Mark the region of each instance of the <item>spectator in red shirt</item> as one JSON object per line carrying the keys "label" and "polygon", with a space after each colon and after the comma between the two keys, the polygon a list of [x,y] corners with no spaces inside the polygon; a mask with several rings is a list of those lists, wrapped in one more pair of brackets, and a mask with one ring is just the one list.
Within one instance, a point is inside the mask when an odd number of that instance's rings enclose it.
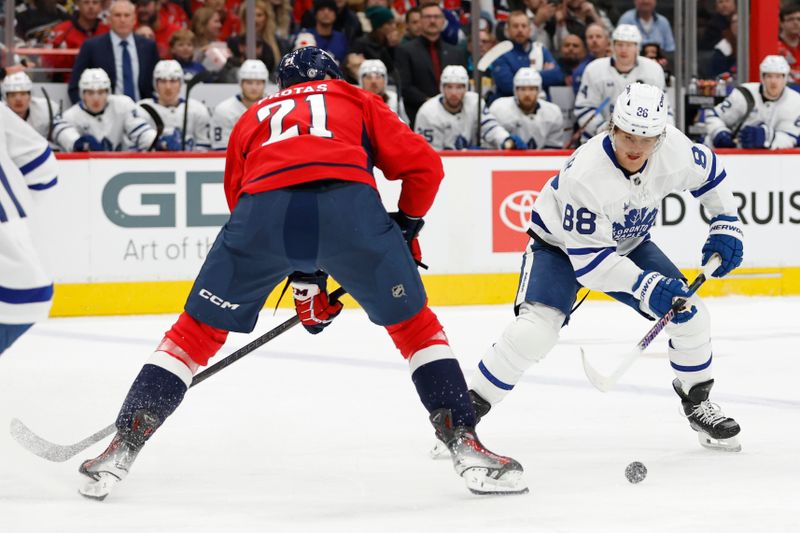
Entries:
{"label": "spectator in red shirt", "polygon": [[168,14],[159,10],[159,3],[155,0],[137,0],[136,6],[137,26],[149,26],[153,31],[159,54],[162,57],[168,57],[170,35],[182,28],[178,23],[170,23]]}
{"label": "spectator in red shirt", "polygon": [[222,21],[219,12],[210,7],[202,7],[196,11],[193,15],[191,23],[191,29],[195,36],[195,59],[200,61],[204,57],[206,50],[211,43],[220,41],[220,34],[222,26]]}
{"label": "spectator in red shirt", "polygon": [[791,79],[790,83],[795,84],[800,83],[800,4],[793,4],[780,9],[780,29],[778,48],[779,54],[784,56],[789,64],[791,69],[790,74]]}
{"label": "spectator in red shirt", "polygon": [[[79,49],[85,40],[109,32],[109,27],[98,19],[102,9],[102,0],[77,0],[77,9],[70,20],[63,21],[52,29],[48,40],[54,48]],[[74,55],[56,55],[42,58],[43,66],[52,68],[71,69],[75,59]],[[54,81],[68,82],[71,72],[57,73],[54,77]]]}

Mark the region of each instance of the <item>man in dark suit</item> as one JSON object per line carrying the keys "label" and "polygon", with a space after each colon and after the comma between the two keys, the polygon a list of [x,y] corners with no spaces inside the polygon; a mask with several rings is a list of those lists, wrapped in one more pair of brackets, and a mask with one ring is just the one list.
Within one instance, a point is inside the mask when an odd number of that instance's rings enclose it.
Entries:
{"label": "man in dark suit", "polygon": [[75,61],[69,85],[69,94],[71,101],[76,104],[79,100],[78,81],[82,72],[87,68],[101,68],[106,71],[110,78],[113,92],[117,94],[125,94],[135,101],[153,96],[152,72],[159,58],[155,42],[133,34],[136,17],[134,4],[127,0],[115,0],[110,7],[109,25],[111,29],[109,33],[90,39],[84,42]]}
{"label": "man in dark suit", "polygon": [[467,59],[466,51],[462,49],[444,42],[440,39],[445,23],[444,13],[438,4],[426,4],[421,8],[422,34],[398,47],[395,53],[395,62],[405,107],[412,123],[418,110],[425,101],[440,92],[439,76],[446,65],[460,65],[466,67]]}

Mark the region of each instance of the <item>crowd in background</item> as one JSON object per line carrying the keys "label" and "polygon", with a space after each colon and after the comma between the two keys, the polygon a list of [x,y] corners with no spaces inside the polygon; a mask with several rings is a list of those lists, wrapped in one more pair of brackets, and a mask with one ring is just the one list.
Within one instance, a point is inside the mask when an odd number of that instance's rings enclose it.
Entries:
{"label": "crowd in background", "polygon": [[[27,64],[52,69],[46,77],[37,70],[34,80],[69,82],[72,103],[79,101],[78,78],[87,68],[102,68],[109,74],[113,93],[126,94],[136,101],[153,96],[153,70],[160,59],[174,59],[180,64],[186,80],[202,72],[210,73],[203,81],[237,83],[237,72],[246,57],[246,22],[251,15],[255,23],[256,57],[265,64],[272,82],[280,56],[293,49],[313,44],[326,50],[338,61],[349,83],[359,84],[359,69],[366,60],[380,60],[386,68],[385,81],[397,91],[412,123],[419,107],[440,92],[440,74],[447,65],[462,65],[471,74],[470,0],[300,0],[256,0],[254,13],[248,13],[243,0],[116,0],[29,0],[16,6],[15,31],[21,46],[76,50],[80,52],[30,56]],[[532,67],[540,73],[542,94],[547,95],[552,87],[563,86],[578,92],[583,71],[592,60],[611,56],[610,35],[619,24],[636,25],[641,35],[640,54],[656,61],[663,68],[668,86],[675,47],[670,12],[660,12],[657,0],[493,0],[492,9],[481,11],[479,43],[483,54],[502,40],[510,40],[515,48],[495,62],[484,81],[482,93],[488,103],[513,94],[512,78],[521,67]],[[729,79],[736,74],[737,13],[735,0],[700,0],[698,77]],[[780,52],[789,62],[793,82],[800,82],[800,4],[787,4],[780,11]]]}

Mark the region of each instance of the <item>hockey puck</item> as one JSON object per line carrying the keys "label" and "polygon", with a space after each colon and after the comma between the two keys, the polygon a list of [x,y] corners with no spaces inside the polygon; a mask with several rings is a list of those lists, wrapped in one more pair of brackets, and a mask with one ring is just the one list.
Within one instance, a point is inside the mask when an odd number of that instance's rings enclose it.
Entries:
{"label": "hockey puck", "polygon": [[647,469],[643,463],[636,461],[631,463],[626,467],[625,472],[625,476],[628,481],[633,484],[639,483],[645,479],[647,475]]}

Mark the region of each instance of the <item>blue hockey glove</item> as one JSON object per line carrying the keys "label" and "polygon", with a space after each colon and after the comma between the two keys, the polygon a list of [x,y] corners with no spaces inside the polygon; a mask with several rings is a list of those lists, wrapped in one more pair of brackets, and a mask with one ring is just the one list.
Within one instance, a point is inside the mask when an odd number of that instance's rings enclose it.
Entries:
{"label": "blue hockey glove", "polygon": [[100,151],[106,151],[104,144],[92,135],[83,135],[76,140],[73,145],[73,151],[77,152]]}
{"label": "blue hockey glove", "polygon": [[713,143],[714,147],[721,148],[735,148],[736,146],[735,142],[730,131],[719,131],[713,139]]}
{"label": "blue hockey glove", "polygon": [[182,147],[181,142],[181,131],[176,128],[171,134],[162,134],[156,144],[156,150],[161,151],[181,151]]}
{"label": "blue hockey glove", "polygon": [[424,225],[424,219],[411,217],[400,211],[389,213],[389,215],[398,226],[401,232],[403,237],[408,245],[412,256],[419,265],[422,259],[421,250],[417,237]]}
{"label": "blue hockey glove", "polygon": [[[668,312],[676,298],[689,298],[691,294],[687,286],[683,280],[668,278],[654,271],[644,271],[638,278],[633,288],[633,295],[640,301],[639,306],[642,311],[652,317],[658,319]],[[673,316],[672,322],[680,324],[690,320],[696,313],[698,309],[694,306],[688,309],[684,308]]]}
{"label": "blue hockey glove", "polygon": [[454,142],[454,150],[460,150],[469,149],[470,145],[469,141],[464,137],[458,134]]}
{"label": "blue hockey glove", "polygon": [[522,138],[517,135],[512,134],[507,138],[503,141],[502,148],[506,150],[523,150],[527,148],[527,144]]}
{"label": "blue hockey glove", "polygon": [[747,126],[742,129],[739,134],[739,138],[742,148],[753,149],[757,149],[768,148],[767,143],[767,139],[771,139],[772,135],[769,128],[765,123],[757,126]]}
{"label": "blue hockey glove", "polygon": [[702,265],[706,265],[713,254],[720,254],[721,264],[712,274],[713,277],[721,278],[725,276],[741,264],[743,257],[743,232],[737,216],[729,215],[720,215],[710,220],[709,235],[702,249]]}
{"label": "blue hockey glove", "polygon": [[311,334],[317,334],[330,324],[335,317],[341,312],[343,305],[340,301],[332,302],[328,299],[327,286],[327,274],[321,271],[311,274],[306,274],[298,272],[292,274],[289,278],[292,288],[296,312],[301,323]]}

